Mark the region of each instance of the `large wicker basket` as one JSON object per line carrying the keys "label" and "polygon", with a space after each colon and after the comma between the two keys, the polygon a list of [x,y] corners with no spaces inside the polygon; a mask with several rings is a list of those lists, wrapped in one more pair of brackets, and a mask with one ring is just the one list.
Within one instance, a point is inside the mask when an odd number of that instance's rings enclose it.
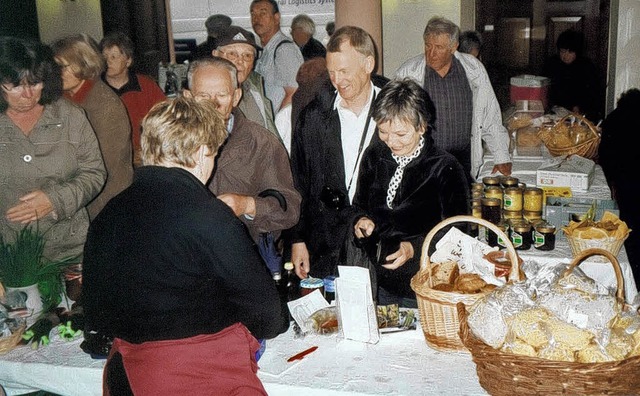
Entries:
{"label": "large wicker basket", "polygon": [[[461,304],[457,306],[460,319],[460,336],[465,346],[469,349],[476,364],[480,385],[493,396],[534,395],[551,395],[560,394],[583,395],[636,395],[640,393],[640,355],[618,361],[594,363],[565,362],[508,353],[495,349],[475,337],[468,326],[466,307]],[[619,262],[610,252],[600,249],[591,249],[582,252],[573,260],[563,276],[569,273],[586,258],[595,255],[604,255],[612,264],[616,275],[618,287],[616,295],[622,305],[624,298],[624,284]]]}
{"label": "large wicker basket", "polygon": [[[601,139],[598,129],[587,119],[577,114],[571,113],[561,119],[550,129],[541,128],[537,135],[544,143],[551,155],[555,156],[572,155],[578,155],[585,158],[594,159],[597,155],[599,144]],[[572,128],[580,128],[582,133],[587,132],[582,137],[579,144],[574,144],[565,140],[560,138],[563,132],[570,132]]]}
{"label": "large wicker basket", "polygon": [[[23,325],[15,331],[9,336],[4,337],[0,336],[0,355],[6,354],[15,348],[19,343],[21,341],[22,335],[25,331],[26,325]],[[5,290],[2,284],[0,282],[0,298],[4,296]]]}
{"label": "large wicker basket", "polygon": [[431,275],[433,265],[430,260],[428,253],[432,240],[438,231],[455,223],[469,222],[478,224],[488,228],[500,236],[507,244],[507,249],[512,266],[509,277],[510,282],[520,280],[520,273],[518,257],[514,248],[506,234],[493,224],[485,220],[470,216],[454,216],[439,223],[428,233],[423,244],[421,259],[421,268],[411,280],[411,287],[415,291],[417,300],[421,325],[427,344],[434,349],[444,351],[457,351],[468,352],[459,337],[459,319],[456,306],[460,302],[466,305],[471,305],[484,296],[487,293],[466,294],[434,290]]}

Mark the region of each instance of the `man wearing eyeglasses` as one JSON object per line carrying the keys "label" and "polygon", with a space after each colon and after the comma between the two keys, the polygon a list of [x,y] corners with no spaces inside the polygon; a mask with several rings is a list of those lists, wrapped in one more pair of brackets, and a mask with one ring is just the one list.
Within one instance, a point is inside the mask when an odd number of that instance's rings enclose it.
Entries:
{"label": "man wearing eyeglasses", "polygon": [[254,35],[241,27],[231,26],[219,34],[218,41],[218,46],[212,51],[212,55],[227,59],[236,66],[238,82],[242,89],[242,98],[237,106],[248,119],[257,123],[266,128],[280,138],[279,134],[274,121],[274,115],[271,101],[265,96],[263,76],[253,70],[255,61],[261,49],[256,43]]}
{"label": "man wearing eyeglasses", "polygon": [[209,189],[221,200],[230,207],[242,222],[246,224],[253,239],[259,244],[261,234],[270,232],[275,240],[279,238],[281,231],[294,225],[298,222],[301,197],[294,186],[288,155],[283,144],[267,130],[256,123],[249,120],[236,108],[243,92],[238,85],[237,70],[231,62],[219,57],[199,59],[191,63],[187,74],[189,89],[184,91],[184,95],[194,97],[198,100],[211,101],[226,122],[229,135],[219,153],[214,174],[208,185]]}

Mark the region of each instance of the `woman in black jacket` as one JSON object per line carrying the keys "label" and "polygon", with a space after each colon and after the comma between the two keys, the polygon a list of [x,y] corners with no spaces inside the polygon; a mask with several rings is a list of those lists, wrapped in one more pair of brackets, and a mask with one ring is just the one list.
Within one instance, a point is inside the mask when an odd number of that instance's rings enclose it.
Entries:
{"label": "woman in black jacket", "polygon": [[354,203],[362,211],[356,217],[354,229],[356,238],[374,237],[379,239],[380,250],[378,261],[375,265],[378,279],[378,304],[398,303],[405,306],[415,305],[415,294],[410,286],[411,277],[418,271],[422,244],[427,233],[444,218],[468,213],[469,187],[463,167],[452,155],[434,145],[431,133],[435,119],[435,107],[427,92],[414,82],[408,79],[389,82],[380,92],[373,107],[373,118],[379,129],[378,137],[364,153]]}

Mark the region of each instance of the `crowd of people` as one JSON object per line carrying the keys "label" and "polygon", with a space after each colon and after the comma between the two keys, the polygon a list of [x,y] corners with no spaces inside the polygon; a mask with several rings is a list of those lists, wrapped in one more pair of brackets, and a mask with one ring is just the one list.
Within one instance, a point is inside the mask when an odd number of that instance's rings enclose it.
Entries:
{"label": "crowd of people", "polygon": [[[46,233],[46,254],[51,259],[75,254],[82,269],[82,293],[74,298],[85,308],[86,331],[105,333],[115,338],[106,368],[105,394],[147,390],[203,393],[212,388],[266,394],[256,375],[257,339],[271,338],[284,331],[281,305],[271,275],[284,260],[291,261],[299,278],[335,275],[347,241],[376,239],[383,250],[371,265],[377,302],[417,306],[409,281],[419,268],[421,247],[427,233],[444,218],[470,213],[470,182],[475,181],[487,150],[494,158],[493,173],[512,174],[509,139],[489,77],[479,57],[481,42],[478,32],[462,32],[454,22],[439,16],[429,19],[423,32],[424,52],[404,62],[389,78],[376,74],[376,49],[372,37],[360,27],[327,25],[328,42],[316,41],[314,20],[302,13],[293,19],[289,38],[282,30],[278,1],[252,0],[249,11],[253,33],[235,24],[227,15],[215,14],[205,21],[209,39],[200,45],[187,73],[187,87],[176,98],[168,100],[152,78],[134,71],[134,44],[123,32],[109,32],[100,43],[84,34],[65,37],[49,45],[18,38],[0,37],[0,211],[0,231],[6,239],[26,224],[37,222]],[[177,357],[191,362],[167,375],[161,366]],[[218,369],[229,373],[224,380],[207,374]],[[196,374],[189,368],[204,367]]]}

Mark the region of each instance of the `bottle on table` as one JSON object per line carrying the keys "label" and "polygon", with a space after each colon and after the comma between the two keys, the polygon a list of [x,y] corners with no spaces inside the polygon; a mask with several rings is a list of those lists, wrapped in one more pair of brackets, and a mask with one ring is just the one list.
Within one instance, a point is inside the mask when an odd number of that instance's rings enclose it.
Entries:
{"label": "bottle on table", "polygon": [[284,280],[286,284],[287,294],[287,300],[290,301],[300,298],[300,293],[299,286],[300,280],[296,274],[294,268],[293,262],[286,262],[284,265],[285,274],[284,272]]}
{"label": "bottle on table", "polygon": [[287,285],[280,272],[273,272],[272,276],[278,292],[280,301],[281,309],[281,313],[282,323],[281,334],[288,330],[289,326],[290,326],[291,316],[287,305],[288,299]]}

